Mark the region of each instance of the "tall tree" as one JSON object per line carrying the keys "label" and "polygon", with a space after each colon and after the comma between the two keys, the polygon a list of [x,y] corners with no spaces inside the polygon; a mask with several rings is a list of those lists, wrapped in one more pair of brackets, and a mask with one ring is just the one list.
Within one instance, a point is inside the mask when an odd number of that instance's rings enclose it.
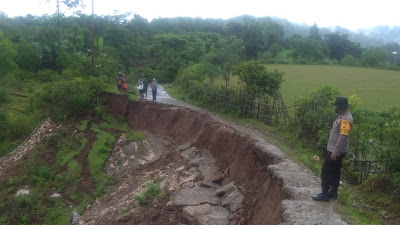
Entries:
{"label": "tall tree", "polygon": [[2,32],[0,32],[0,78],[4,77],[10,72],[14,69],[18,67],[14,60],[17,54],[17,53],[14,46],[12,42],[4,36]]}
{"label": "tall tree", "polygon": [[254,99],[256,94],[264,94],[273,95],[279,90],[280,86],[283,81],[283,77],[284,73],[276,70],[269,72],[264,66],[264,65],[257,61],[249,61],[243,63],[235,68],[234,73],[238,75],[240,80],[246,84],[246,88],[254,93]]}
{"label": "tall tree", "polygon": [[331,34],[326,35],[326,42],[329,47],[330,51],[330,58],[339,60],[343,58],[346,55],[352,55],[356,58],[359,58],[361,54],[361,47],[359,43],[356,43],[349,40],[347,35],[336,32]]}
{"label": "tall tree", "polygon": [[310,29],[310,33],[309,38],[315,40],[322,40],[322,38],[319,32],[319,29],[316,23],[314,23],[314,24]]}

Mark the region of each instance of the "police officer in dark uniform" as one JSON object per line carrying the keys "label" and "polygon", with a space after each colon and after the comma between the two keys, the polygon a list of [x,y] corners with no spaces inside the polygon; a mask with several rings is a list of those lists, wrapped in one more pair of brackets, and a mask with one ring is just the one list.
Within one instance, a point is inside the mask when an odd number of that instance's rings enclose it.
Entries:
{"label": "police officer in dark uniform", "polygon": [[353,119],[351,114],[347,107],[351,106],[348,103],[348,99],[344,97],[337,97],[335,101],[332,105],[335,106],[335,110],[339,115],[337,119],[333,123],[327,147],[327,152],[325,160],[322,168],[321,175],[321,183],[322,193],[311,197],[312,199],[318,201],[328,201],[332,198],[338,198],[337,190],[339,185],[342,163],[343,159],[348,151],[349,149],[349,135],[353,125]]}

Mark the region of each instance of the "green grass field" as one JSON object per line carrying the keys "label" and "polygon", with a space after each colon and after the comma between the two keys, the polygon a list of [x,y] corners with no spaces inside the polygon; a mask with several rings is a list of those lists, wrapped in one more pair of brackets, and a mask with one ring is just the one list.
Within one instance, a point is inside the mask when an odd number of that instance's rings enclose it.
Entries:
{"label": "green grass field", "polygon": [[[339,88],[343,96],[348,97],[354,94],[361,98],[362,106],[375,111],[382,111],[392,106],[400,105],[400,71],[395,71],[375,69],[355,67],[336,66],[328,65],[282,65],[275,64],[266,66],[269,71],[276,69],[280,71],[285,72],[284,79],[281,89],[283,97],[287,106],[293,105],[296,99],[325,84],[330,84]],[[231,77],[231,85],[237,84],[238,77]],[[217,83],[223,84],[222,80]]]}

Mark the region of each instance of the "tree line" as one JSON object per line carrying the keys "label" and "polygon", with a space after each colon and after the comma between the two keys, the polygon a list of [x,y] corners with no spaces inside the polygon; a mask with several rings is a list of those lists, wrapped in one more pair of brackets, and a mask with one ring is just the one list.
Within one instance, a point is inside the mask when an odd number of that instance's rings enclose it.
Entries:
{"label": "tree line", "polygon": [[[96,59],[95,76],[113,77],[117,71],[136,74],[142,73],[159,78],[162,82],[172,82],[181,71],[197,63],[207,68],[205,73],[212,79],[217,76],[227,77],[233,67],[241,62],[254,59],[269,63],[324,64],[341,64],[355,66],[386,67],[399,69],[400,57],[393,52],[400,52],[400,45],[395,43],[367,49],[362,48],[360,44],[349,40],[347,35],[338,32],[321,35],[316,24],[310,27],[309,36],[305,37],[296,34],[286,38],[282,26],[267,17],[259,18],[245,15],[226,20],[193,18],[160,18],[149,21],[139,15],[123,14],[110,16],[95,16],[95,55]],[[61,14],[47,15],[39,17],[28,15],[24,17],[9,18],[3,12],[0,16],[0,78],[10,76],[19,79],[35,79],[45,81],[53,78],[51,74],[63,77],[88,76],[90,72],[90,48],[91,40],[90,31],[91,17],[83,14],[68,17]]]}

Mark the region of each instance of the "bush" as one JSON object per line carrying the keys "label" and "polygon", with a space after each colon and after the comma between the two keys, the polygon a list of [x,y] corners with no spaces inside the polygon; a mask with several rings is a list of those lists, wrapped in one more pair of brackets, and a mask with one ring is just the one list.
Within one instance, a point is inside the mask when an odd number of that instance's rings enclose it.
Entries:
{"label": "bush", "polygon": [[331,104],[340,93],[338,89],[330,85],[326,85],[314,91],[307,96],[301,97],[298,103],[296,110],[296,120],[294,125],[296,126],[300,137],[306,139],[316,146],[319,149],[325,149],[327,144],[331,127],[331,122],[335,119],[336,115],[333,110]]}
{"label": "bush", "polygon": [[361,66],[361,65],[360,61],[353,56],[351,55],[345,55],[341,61],[342,66],[343,65],[352,66]]}
{"label": "bush", "polygon": [[61,79],[60,78],[60,74],[57,72],[52,70],[46,69],[47,70],[42,70],[38,72],[36,77],[38,81],[43,82],[49,82],[57,80]]}
{"label": "bush", "polygon": [[0,108],[0,129],[2,132],[1,131],[0,134],[0,141],[4,140],[6,137],[6,132],[3,132],[4,131],[6,130],[7,126],[7,122],[8,118],[5,112],[3,112]]}
{"label": "bush", "polygon": [[0,87],[0,105],[4,103],[9,101],[9,97],[7,89],[4,87]]}
{"label": "bush", "polygon": [[136,201],[141,205],[146,204],[149,200],[162,196],[163,193],[161,191],[158,183],[149,182],[148,184],[147,182],[147,187],[145,192],[143,194],[137,195],[133,197],[135,201]]}
{"label": "bush", "polygon": [[88,78],[75,78],[71,80],[52,83],[45,86],[41,92],[36,93],[31,101],[32,107],[40,108],[45,107],[45,111],[49,112],[54,118],[59,119],[65,116],[72,116],[77,114],[88,108],[93,107],[97,104],[97,96],[103,92],[106,88],[106,84],[101,79],[90,77]]}

